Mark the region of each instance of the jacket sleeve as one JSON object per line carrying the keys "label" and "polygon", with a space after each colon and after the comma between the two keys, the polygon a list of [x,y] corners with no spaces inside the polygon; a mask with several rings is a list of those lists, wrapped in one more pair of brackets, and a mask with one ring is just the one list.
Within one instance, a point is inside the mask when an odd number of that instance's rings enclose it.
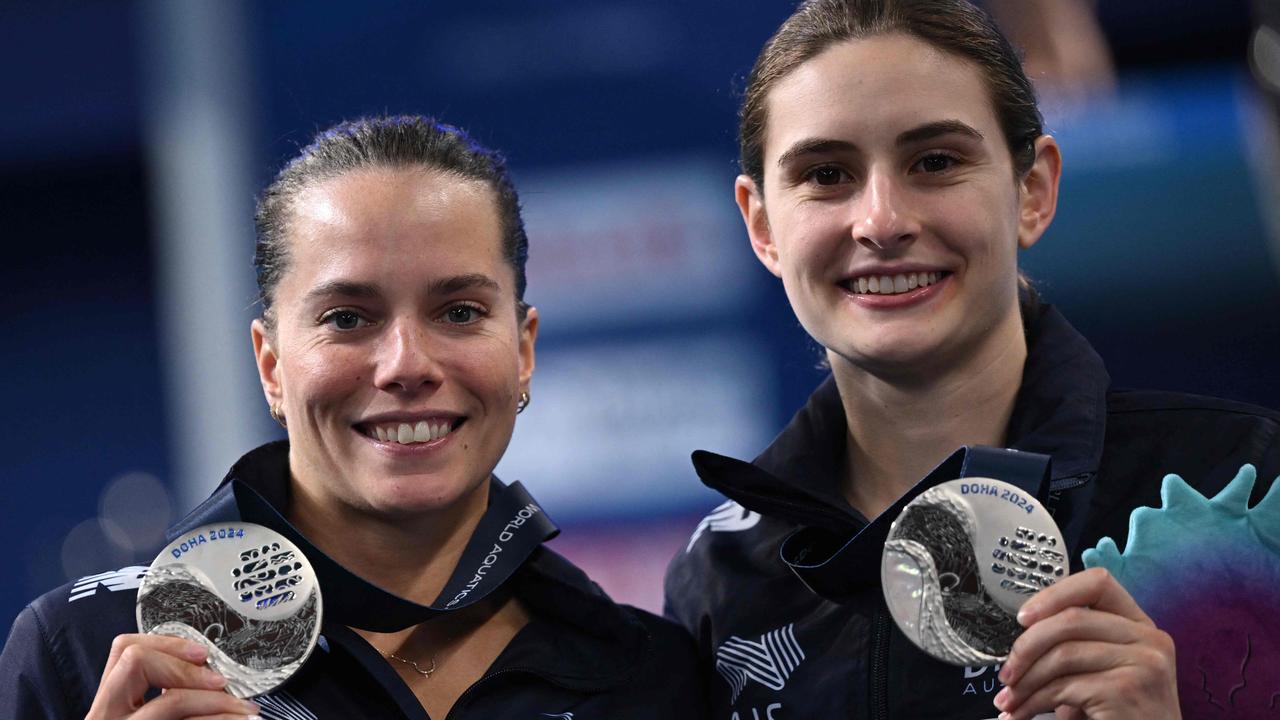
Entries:
{"label": "jacket sleeve", "polygon": [[55,659],[45,638],[45,630],[38,614],[32,606],[28,606],[18,616],[0,655],[0,706],[8,717],[24,720],[69,719],[73,717],[67,702],[68,695]]}

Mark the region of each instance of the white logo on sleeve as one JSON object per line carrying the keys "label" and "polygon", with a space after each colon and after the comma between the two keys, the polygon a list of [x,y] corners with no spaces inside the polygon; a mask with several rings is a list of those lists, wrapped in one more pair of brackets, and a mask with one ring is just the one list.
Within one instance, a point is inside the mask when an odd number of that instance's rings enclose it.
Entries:
{"label": "white logo on sleeve", "polygon": [[711,513],[699,522],[686,548],[686,553],[690,552],[693,546],[705,531],[710,530],[714,532],[740,532],[754,527],[761,519],[760,514],[746,509],[734,501],[727,501],[714,509]]}
{"label": "white logo on sleeve", "polygon": [[550,718],[554,718],[562,720],[573,720],[574,714],[571,712],[566,712],[564,713],[555,714],[547,713],[541,713],[540,717]]}
{"label": "white logo on sleeve", "polygon": [[253,702],[260,706],[260,717],[264,720],[318,720],[317,716],[296,699],[286,692],[277,692],[268,695],[264,695],[253,698]]}
{"label": "white logo on sleeve", "polygon": [[805,656],[794,634],[794,622],[784,627],[763,634],[757,642],[733,636],[719,646],[716,655],[716,670],[731,686],[731,702],[736,702],[749,679],[776,691],[784,689],[787,680]]}
{"label": "white logo on sleeve", "polygon": [[132,566],[81,578],[73,584],[69,598],[69,602],[93,595],[102,587],[109,591],[136,590],[149,568],[145,566]]}

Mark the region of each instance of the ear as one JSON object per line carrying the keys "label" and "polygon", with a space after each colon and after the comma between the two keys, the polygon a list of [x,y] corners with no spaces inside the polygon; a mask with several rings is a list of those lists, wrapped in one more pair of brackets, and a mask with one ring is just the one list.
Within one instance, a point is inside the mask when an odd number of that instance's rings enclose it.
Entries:
{"label": "ear", "polygon": [[1030,170],[1019,182],[1019,222],[1018,241],[1020,248],[1027,249],[1034,245],[1051,223],[1055,214],[1061,169],[1061,153],[1055,139],[1048,135],[1041,135],[1035,142],[1035,161]]}
{"label": "ear", "polygon": [[283,388],[277,352],[272,337],[263,320],[259,318],[254,320],[251,324],[251,335],[256,363],[264,395],[269,407],[273,407],[283,402]]}
{"label": "ear", "polygon": [[528,392],[535,365],[535,349],[539,320],[538,310],[530,305],[519,329],[519,375],[520,389]]}
{"label": "ear", "polygon": [[776,246],[773,241],[765,207],[762,191],[748,175],[739,175],[735,182],[735,197],[750,239],[752,247],[759,261],[775,276],[782,277]]}

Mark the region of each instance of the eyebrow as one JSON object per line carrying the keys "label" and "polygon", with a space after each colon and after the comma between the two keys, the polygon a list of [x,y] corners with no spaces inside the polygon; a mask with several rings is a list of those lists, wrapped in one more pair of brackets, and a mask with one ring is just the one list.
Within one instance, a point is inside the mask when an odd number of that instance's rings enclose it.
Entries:
{"label": "eyebrow", "polygon": [[[980,141],[984,139],[982,133],[966,123],[953,119],[949,119],[929,123],[904,131],[895,138],[895,144],[900,147],[949,135],[959,135]],[[824,138],[811,138],[798,141],[781,154],[777,162],[779,167],[783,167],[806,155],[857,151],[857,145],[847,141]]]}
{"label": "eyebrow", "polygon": [[[449,295],[471,289],[482,288],[495,291],[501,290],[501,285],[490,277],[481,273],[472,273],[435,279],[427,284],[426,288],[428,295]],[[320,284],[307,293],[305,300],[310,301],[323,297],[339,296],[366,299],[376,298],[381,294],[374,284],[341,280],[332,280]]]}
{"label": "eyebrow", "polygon": [[897,136],[896,145],[901,146],[949,135],[962,135],[981,142],[984,138],[981,132],[967,124],[955,119],[950,119],[929,123],[905,131]]}

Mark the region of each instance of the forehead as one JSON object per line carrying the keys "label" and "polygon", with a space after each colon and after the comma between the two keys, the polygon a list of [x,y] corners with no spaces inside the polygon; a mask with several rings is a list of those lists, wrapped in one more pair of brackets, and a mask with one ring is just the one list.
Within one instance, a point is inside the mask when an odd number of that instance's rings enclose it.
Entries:
{"label": "forehead", "polygon": [[825,138],[849,140],[860,146],[891,139],[906,129],[939,120],[956,119],[978,129],[988,140],[1001,136],[984,77],[973,62],[941,50],[911,35],[891,33],[837,43],[800,65],[778,81],[767,97],[766,166],[790,145],[800,139]]}
{"label": "forehead", "polygon": [[453,272],[493,272],[493,265],[502,262],[501,229],[494,193],[485,183],[438,170],[419,168],[379,168],[354,171],[305,187],[296,197],[287,227],[289,266],[288,275],[303,276],[304,281],[321,281],[326,275],[360,276],[367,280]]}

